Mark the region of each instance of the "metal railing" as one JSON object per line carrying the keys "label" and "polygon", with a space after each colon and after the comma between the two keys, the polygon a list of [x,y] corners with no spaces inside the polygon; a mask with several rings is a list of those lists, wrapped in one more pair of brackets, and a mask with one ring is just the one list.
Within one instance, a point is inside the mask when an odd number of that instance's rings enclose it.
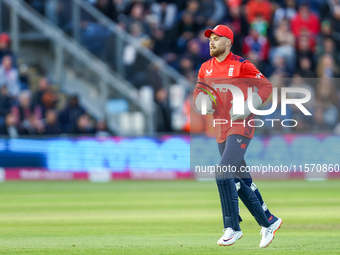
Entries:
{"label": "metal railing", "polygon": [[[55,80],[60,83],[64,83],[65,73],[65,54],[69,55],[77,60],[95,75],[99,81],[97,85],[100,90],[100,100],[108,100],[108,90],[113,89],[127,99],[132,104],[136,106],[143,113],[146,118],[147,130],[149,134],[154,133],[153,109],[148,108],[139,102],[138,90],[135,88],[121,76],[111,70],[107,64],[96,56],[83,48],[76,39],[80,34],[80,29],[77,25],[73,27],[74,31],[73,38],[68,38],[62,30],[54,25],[52,22],[42,16],[21,0],[11,1],[13,0],[0,0],[0,12],[3,7],[2,4],[6,5],[10,10],[10,30],[12,41],[12,50],[16,53],[20,52],[20,19],[22,19],[35,29],[44,35],[48,40],[52,41],[55,45],[54,49],[55,53],[54,65],[55,75]],[[77,8],[84,4],[85,8],[91,7],[81,1],[76,0],[72,1],[74,9],[72,19],[77,24]],[[105,18],[101,17],[101,22],[108,22]],[[143,49],[138,48],[138,51],[145,53]],[[54,3],[59,0],[53,0]],[[129,36],[124,33],[123,36]],[[90,10],[94,12],[97,10]]]}
{"label": "metal railing", "polygon": [[[139,74],[145,72],[153,65],[160,75],[161,81],[160,87],[167,87],[173,84],[180,84],[190,86],[185,77],[146,47],[142,46],[141,41],[128,33],[100,11],[84,0],[47,0],[45,13],[52,22],[67,33],[74,39],[102,60],[122,77],[132,82],[132,84],[140,82],[141,77]],[[127,63],[124,60],[124,52],[127,46],[131,46],[136,52],[136,63]],[[143,82],[147,85],[148,81],[146,77]],[[59,6],[59,8],[53,8],[53,6]]]}

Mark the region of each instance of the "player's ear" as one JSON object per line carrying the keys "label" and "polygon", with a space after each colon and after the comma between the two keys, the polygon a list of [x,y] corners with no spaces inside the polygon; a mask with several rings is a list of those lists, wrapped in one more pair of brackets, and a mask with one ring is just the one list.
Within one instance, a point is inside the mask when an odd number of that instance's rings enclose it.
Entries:
{"label": "player's ear", "polygon": [[231,39],[227,38],[227,42],[226,42],[228,47],[231,47],[232,44]]}

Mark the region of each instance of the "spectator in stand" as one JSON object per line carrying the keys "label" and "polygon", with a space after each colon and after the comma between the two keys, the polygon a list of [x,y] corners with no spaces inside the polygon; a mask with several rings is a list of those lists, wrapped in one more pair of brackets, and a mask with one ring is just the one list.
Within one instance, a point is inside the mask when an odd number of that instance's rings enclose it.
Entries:
{"label": "spectator in stand", "polygon": [[[321,26],[321,30],[317,40],[317,57],[320,57],[324,52],[324,51],[328,52],[332,52],[333,55],[334,53],[336,57],[335,61],[339,64],[339,58],[340,56],[338,55],[340,50],[340,38],[334,30],[333,28],[334,26],[333,21],[329,19],[326,19],[322,21]],[[325,46],[325,40],[329,41],[333,41],[333,43],[327,41]],[[323,47],[327,47],[327,50],[323,49]],[[332,47],[332,50],[328,49]]]}
{"label": "spectator in stand", "polygon": [[312,68],[312,64],[310,59],[306,57],[301,57],[300,59],[299,57],[298,69],[298,73],[302,76],[300,77],[307,78],[314,78],[316,77],[315,73]]}
{"label": "spectator in stand", "polygon": [[17,120],[16,120],[15,116],[11,113],[10,113],[5,116],[5,121],[3,125],[0,125],[0,135],[4,135],[9,137],[12,138],[17,138],[19,137],[19,133],[17,128],[16,125]]}
{"label": "spectator in stand", "polygon": [[11,97],[8,96],[8,94],[7,85],[2,85],[4,86],[0,87],[0,126],[4,124],[4,120],[6,115],[10,113],[13,105],[13,101]]}
{"label": "spectator in stand", "polygon": [[179,0],[173,0],[173,3],[177,6],[177,10],[178,12],[182,12],[186,7],[187,3],[187,1]]}
{"label": "spectator in stand", "polygon": [[208,48],[209,40],[204,34],[204,30],[201,30],[199,33],[198,41],[197,41],[199,45],[200,50],[199,55],[201,59],[202,62],[204,62],[211,58],[210,53],[209,46]]}
{"label": "spectator in stand", "polygon": [[336,80],[327,78],[322,78],[324,79],[318,79],[318,83],[316,86],[316,91],[315,89],[316,95],[316,99],[323,103],[323,104],[328,102],[334,105],[336,105],[339,103],[339,99],[337,93],[337,88],[335,84],[334,86],[334,82],[336,82]]}
{"label": "spectator in stand", "polygon": [[119,20],[121,15],[125,12],[129,3],[128,1],[122,0],[112,0],[114,4],[118,14],[117,16],[118,20]]}
{"label": "spectator in stand", "polygon": [[287,20],[283,19],[280,24],[278,28],[275,30],[274,35],[276,42],[278,46],[273,49],[271,56],[271,63],[275,63],[274,62],[277,57],[283,57],[285,62],[285,69],[286,69],[288,73],[293,74],[296,65],[295,64],[296,56],[295,47],[295,40],[294,35],[290,32],[289,28],[289,24]]}
{"label": "spectator in stand", "polygon": [[170,51],[170,47],[164,31],[160,29],[157,28],[152,31],[152,38],[154,42],[153,51],[156,55],[161,56],[162,56],[169,52]]}
{"label": "spectator in stand", "polygon": [[256,20],[258,16],[262,16],[264,20],[268,22],[268,23],[271,22],[272,10],[271,3],[267,0],[251,0],[247,3],[246,7],[247,19],[249,24],[250,24]]}
{"label": "spectator in stand", "polygon": [[[300,4],[304,2],[307,2],[310,6],[311,11],[312,11],[318,15],[319,18],[321,14],[321,10],[323,5],[325,1],[330,1],[328,0],[297,0],[297,3]],[[329,0],[332,1],[334,0]]]}
{"label": "spectator in stand", "polygon": [[311,36],[315,36],[319,33],[320,29],[320,22],[318,17],[315,13],[311,12],[308,1],[305,1],[300,4],[298,12],[291,20],[291,27],[293,34],[297,37],[301,36],[303,30],[306,30]]}
{"label": "spectator in stand", "polygon": [[57,6],[57,8],[54,7],[52,2],[52,9],[50,4],[49,7],[53,13],[55,10],[57,16],[53,22],[54,22],[65,32],[69,34],[73,33],[72,32],[72,23],[70,22],[72,19],[72,4],[74,4],[70,1],[64,0],[59,0]]}
{"label": "spectator in stand", "polygon": [[[136,73],[136,69],[140,69],[143,65],[138,65],[137,61],[138,59],[138,53],[136,49],[133,45],[129,44],[125,46],[123,56],[123,61],[126,66],[127,66],[127,70],[128,74],[127,77],[130,77]],[[135,38],[139,40],[142,45],[143,40],[148,38],[148,37],[144,32],[142,25],[138,22],[136,22],[131,25],[131,35]]]}
{"label": "spectator in stand", "polygon": [[300,37],[297,43],[297,57],[296,62],[298,66],[297,65],[297,69],[301,69],[300,63],[300,59],[303,58],[308,58],[311,64],[311,69],[314,70],[315,66],[315,60],[313,52],[311,47],[311,43],[307,37]]}
{"label": "spectator in stand", "polygon": [[40,114],[41,118],[44,118],[45,117],[46,107],[44,103],[42,102],[42,98],[46,92],[47,94],[50,89],[51,89],[51,85],[48,79],[46,78],[42,78],[39,82],[38,90],[35,91],[32,97],[31,104],[31,110],[37,113],[38,114]]}
{"label": "spectator in stand", "polygon": [[140,3],[138,2],[133,4],[132,5],[129,15],[128,14],[126,25],[127,23],[127,31],[131,33],[132,31],[133,33],[132,26],[133,24],[137,23],[141,26],[141,30],[148,35],[152,34],[150,32],[149,26],[145,20],[145,7],[143,3]]}
{"label": "spectator in stand", "polygon": [[38,135],[43,134],[44,130],[43,122],[36,117],[35,115],[31,115],[27,120],[22,123],[22,128],[23,129],[19,130],[21,135]]}
{"label": "spectator in stand", "polygon": [[268,58],[270,46],[267,38],[258,34],[258,33],[255,29],[251,29],[249,35],[244,39],[243,48],[243,55],[256,66],[259,68],[262,62],[266,61]]}
{"label": "spectator in stand", "polygon": [[321,15],[322,19],[328,19],[329,23],[330,22],[335,33],[333,36],[336,41],[337,41],[337,46],[340,51],[340,35],[339,37],[340,29],[340,0],[327,0],[329,1],[324,1],[323,12],[322,10]]}
{"label": "spectator in stand", "polygon": [[12,53],[10,49],[10,36],[6,33],[1,33],[0,36],[0,58],[1,60],[3,56],[7,55],[11,55]]}
{"label": "spectator in stand", "polygon": [[340,5],[340,0],[326,0],[328,1],[323,1],[323,4],[321,8],[320,9],[320,14],[321,20],[329,19],[330,17],[334,16],[334,12],[338,5],[339,7]]}
{"label": "spectator in stand", "polygon": [[273,75],[282,74],[284,74],[285,77],[289,77],[288,72],[286,66],[287,68],[287,64],[284,57],[278,55],[273,59],[271,67],[272,70],[266,71]]}
{"label": "spectator in stand", "polygon": [[54,91],[52,87],[48,87],[46,91],[43,94],[41,98],[42,105],[41,110],[39,107],[33,108],[38,117],[40,113],[41,118],[44,118],[46,115],[46,111],[49,110],[54,110],[56,107],[58,100],[58,96],[56,92]]}
{"label": "spectator in stand", "polygon": [[44,121],[44,130],[43,134],[48,135],[56,135],[61,134],[61,130],[59,120],[58,122],[58,117],[55,111],[53,110],[48,110],[46,113],[46,117]]}
{"label": "spectator in stand", "polygon": [[85,110],[80,106],[78,100],[78,96],[74,96],[70,97],[69,102],[65,109],[60,113],[59,118],[62,133],[68,133],[75,129],[76,127],[77,121],[79,117],[85,114]]}
{"label": "spectator in stand", "polygon": [[306,40],[308,45],[308,46],[312,52],[314,54],[316,50],[316,37],[307,30],[308,29],[303,28],[301,31],[301,35],[300,36],[296,38],[299,44],[300,39],[301,40]]}
{"label": "spectator in stand", "polygon": [[200,66],[199,62],[200,63],[204,62],[204,58],[203,60],[200,55],[201,49],[198,40],[194,39],[193,39],[189,41],[187,45],[187,50],[185,54],[186,57],[190,59],[193,63],[194,64],[192,69],[196,70],[198,73]]}
{"label": "spectator in stand", "polygon": [[170,0],[158,0],[151,5],[151,9],[152,13],[155,15],[157,22],[159,30],[160,29],[164,31],[169,31],[173,26],[176,20],[177,10],[177,6]]}
{"label": "spectator in stand", "polygon": [[318,48],[317,54],[318,58],[326,54],[330,54],[330,55],[334,56],[334,60],[337,65],[339,66],[340,62],[339,55],[339,53],[335,46],[335,43],[332,37],[325,37],[322,42],[322,43]]}
{"label": "spectator in stand", "polygon": [[328,131],[329,133],[330,129],[329,126],[325,123],[324,116],[324,112],[322,103],[319,101],[317,101],[317,104],[315,110],[313,114],[313,125],[312,130],[319,131]]}
{"label": "spectator in stand", "polygon": [[259,35],[266,36],[267,34],[267,30],[269,26],[269,23],[265,20],[261,14],[259,14],[259,16],[258,14],[252,23],[251,22],[251,27],[256,30],[259,34]]}
{"label": "spectator in stand", "polygon": [[161,69],[162,65],[159,63],[153,63],[148,66],[148,68],[146,76],[147,78],[145,83],[152,87],[153,91],[156,91],[162,88],[162,78]]}
{"label": "spectator in stand", "polygon": [[[241,0],[225,0],[225,3],[229,6],[229,10],[226,15],[225,19],[225,23],[228,23],[230,27],[234,33],[234,35],[236,35],[246,36],[248,34],[249,30],[249,24],[244,13],[244,9],[242,5],[241,4]],[[234,42],[235,44],[235,39],[238,39],[234,36]]]}
{"label": "spectator in stand", "polygon": [[332,23],[333,23],[334,32],[334,37],[337,42],[337,47],[339,51],[340,49],[340,5],[339,0],[337,4],[334,8],[333,15],[333,19],[334,19]]}
{"label": "spectator in stand", "polygon": [[94,6],[106,16],[115,22],[118,22],[117,11],[115,6],[113,2],[113,0],[97,0],[94,5]]}
{"label": "spectator in stand", "polygon": [[277,27],[280,25],[282,20],[284,19],[289,21],[290,22],[295,16],[297,12],[296,11],[296,4],[295,0],[285,0],[285,6],[277,9],[274,14],[273,21],[274,26]]}
{"label": "spectator in stand", "polygon": [[84,115],[79,116],[77,120],[76,119],[76,124],[71,132],[73,134],[81,135],[88,134],[95,134],[95,130],[91,121],[88,115],[86,114],[82,114]]}
{"label": "spectator in stand", "polygon": [[322,37],[333,37],[334,32],[332,26],[333,26],[332,21],[331,21],[327,19],[326,19],[322,21],[321,26],[321,30],[320,32]]}
{"label": "spectator in stand", "polygon": [[108,48],[104,45],[108,44],[108,43],[111,33],[108,28],[107,28],[101,24],[94,22],[90,21],[90,18],[87,20],[84,18],[81,23],[81,27],[80,34],[81,44],[88,50],[92,53],[103,58],[107,56],[108,52]]}
{"label": "spectator in stand", "polygon": [[[230,27],[234,34],[233,51],[236,55],[241,55],[242,53],[242,45],[243,37],[247,35],[249,31],[249,25],[244,15],[240,0],[225,0],[225,1],[229,7],[229,11],[226,16],[225,19],[224,23],[225,23]],[[203,37],[204,35],[204,31],[200,33],[202,33]]]}
{"label": "spectator in stand", "polygon": [[204,27],[206,22],[205,18],[202,13],[201,10],[200,2],[196,0],[189,0],[187,3],[187,4],[186,8],[184,12],[182,12],[182,18],[185,12],[186,12],[191,14],[193,21],[194,25],[195,24],[200,28]]}
{"label": "spectator in stand", "polygon": [[211,27],[213,27],[217,25],[222,19],[225,15],[226,11],[225,5],[222,0],[201,0],[200,3],[201,7],[200,5],[201,12],[206,22],[205,21],[206,26]]}
{"label": "spectator in stand", "polygon": [[37,11],[41,14],[43,14],[44,16],[45,10],[45,2],[47,1],[41,0],[25,0],[25,2],[26,2],[30,5]]}
{"label": "spectator in stand", "polygon": [[336,64],[332,55],[328,54],[324,54],[320,59],[317,68],[317,74],[319,78],[335,78],[339,77],[339,68]]}
{"label": "spectator in stand", "polygon": [[[304,105],[311,113],[316,104],[315,101],[315,92],[314,88],[308,83],[312,80],[308,79],[304,79],[299,73],[295,73],[293,76],[289,85],[289,87],[303,88],[307,90],[311,93],[311,99],[306,103],[304,103]],[[300,93],[289,92],[289,97],[294,98],[304,98],[304,95]],[[295,105],[292,107],[295,107],[294,110],[300,112]]]}
{"label": "spectator in stand", "polygon": [[19,73],[19,78],[20,86],[21,90],[28,90],[30,85],[29,78],[28,68],[26,64],[20,64],[18,69]]}
{"label": "spectator in stand", "polygon": [[155,92],[156,112],[156,117],[157,115],[156,122],[156,131],[159,132],[170,132],[172,131],[171,120],[171,111],[168,100],[168,91],[163,88],[162,88]]}
{"label": "spectator in stand", "polygon": [[1,33],[0,36],[0,59],[1,61],[4,56],[8,55],[12,57],[12,61],[14,68],[16,65],[16,57],[11,50],[11,43],[10,36],[6,33]]}
{"label": "spectator in stand", "polygon": [[187,75],[194,70],[194,63],[192,59],[187,55],[180,59],[179,67],[179,71],[182,75],[186,76]]}
{"label": "spectator in stand", "polygon": [[317,112],[320,109],[322,109],[322,117],[323,123],[327,125],[327,129],[328,128],[333,130],[335,127],[338,121],[339,117],[339,112],[335,105],[337,105],[337,104],[339,100],[337,97],[336,93],[336,89],[331,79],[322,79],[317,86],[316,90],[316,94],[318,102],[316,109]]}
{"label": "spectator in stand", "polygon": [[177,39],[177,52],[180,53],[184,52],[186,48],[187,42],[192,39],[193,39],[197,32],[198,32],[199,26],[195,21],[192,13],[185,11],[182,15],[182,17],[177,26],[177,35],[178,33]]}
{"label": "spectator in stand", "polygon": [[107,137],[112,136],[112,134],[108,129],[107,124],[105,120],[99,120],[96,125],[96,131],[95,136],[98,137]]}
{"label": "spectator in stand", "polygon": [[33,111],[32,113],[31,108],[31,92],[27,90],[26,91],[22,91],[19,96],[19,105],[12,108],[12,113],[17,121],[16,125],[17,125],[20,134],[35,134],[40,133],[42,126],[39,117],[35,116]]}
{"label": "spectator in stand", "polygon": [[[137,52],[136,48],[132,45],[128,45],[124,48],[123,61],[126,66],[126,77],[128,81],[135,85],[135,87],[139,88],[144,85],[146,78],[146,74],[149,63],[145,57]],[[137,22],[132,25],[132,34],[135,38],[139,39],[141,46],[144,46],[146,48],[152,47],[152,42],[148,36],[144,32],[142,27],[140,23]]]}
{"label": "spectator in stand", "polygon": [[18,96],[20,89],[19,77],[18,70],[13,67],[12,58],[10,55],[5,55],[2,59],[2,63],[0,69],[0,85],[7,84],[8,88],[8,93],[11,97],[15,98]]}
{"label": "spectator in stand", "polygon": [[295,45],[295,40],[294,36],[290,30],[289,24],[287,20],[285,19],[283,19],[278,27],[275,31],[274,35],[277,43],[280,46],[287,46],[294,47]]}
{"label": "spectator in stand", "polygon": [[18,99],[19,99],[19,103],[18,105],[13,107],[12,112],[20,123],[23,122],[29,118],[33,113],[31,110],[30,104],[31,100],[31,92],[28,90],[26,90],[21,92]]}

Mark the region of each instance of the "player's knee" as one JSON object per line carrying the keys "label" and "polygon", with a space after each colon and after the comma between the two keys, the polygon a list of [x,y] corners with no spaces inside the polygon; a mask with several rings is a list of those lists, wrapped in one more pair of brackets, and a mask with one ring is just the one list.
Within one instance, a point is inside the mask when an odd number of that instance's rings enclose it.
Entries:
{"label": "player's knee", "polygon": [[252,178],[242,178],[243,182],[249,187],[251,187],[252,182]]}
{"label": "player's knee", "polygon": [[252,182],[250,186],[251,189],[253,189],[251,190],[255,192],[257,189],[257,185],[256,187],[255,183]]}

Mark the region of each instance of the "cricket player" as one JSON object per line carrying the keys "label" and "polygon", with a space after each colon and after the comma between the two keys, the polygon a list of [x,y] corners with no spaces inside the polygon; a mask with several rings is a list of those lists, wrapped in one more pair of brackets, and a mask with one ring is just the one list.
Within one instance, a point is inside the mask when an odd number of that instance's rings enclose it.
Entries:
{"label": "cricket player", "polygon": [[[270,212],[265,204],[259,191],[253,181],[249,172],[241,172],[240,169],[246,166],[244,156],[251,140],[254,134],[254,127],[248,126],[248,121],[254,118],[248,106],[249,97],[251,97],[253,107],[256,109],[262,105],[270,95],[272,91],[272,85],[251,62],[239,56],[233,54],[231,51],[234,36],[232,30],[228,27],[223,25],[219,25],[212,29],[205,30],[205,36],[209,38],[210,55],[213,57],[201,65],[198,76],[198,81],[193,94],[195,105],[200,111],[204,102],[206,112],[213,115],[214,120],[221,119],[226,120],[223,124],[215,125],[215,132],[219,150],[221,156],[220,167],[227,167],[229,166],[237,168],[237,172],[229,171],[221,171],[216,173],[216,180],[220,197],[223,217],[224,229],[224,235],[218,240],[217,244],[221,246],[228,246],[234,244],[243,234],[239,224],[242,220],[239,214],[238,196],[262,228],[260,233],[262,237],[259,247],[266,247],[272,242],[275,233],[280,227],[282,223],[282,219],[276,217]],[[230,90],[224,89],[216,89],[220,83],[233,84],[243,91],[244,99],[244,114],[234,115],[233,112],[234,101],[233,94]],[[218,109],[213,104],[213,100],[210,95],[217,92],[218,96],[221,100],[222,106]],[[248,88],[252,88],[253,93],[248,97]],[[210,94],[206,92],[210,90]]]}

